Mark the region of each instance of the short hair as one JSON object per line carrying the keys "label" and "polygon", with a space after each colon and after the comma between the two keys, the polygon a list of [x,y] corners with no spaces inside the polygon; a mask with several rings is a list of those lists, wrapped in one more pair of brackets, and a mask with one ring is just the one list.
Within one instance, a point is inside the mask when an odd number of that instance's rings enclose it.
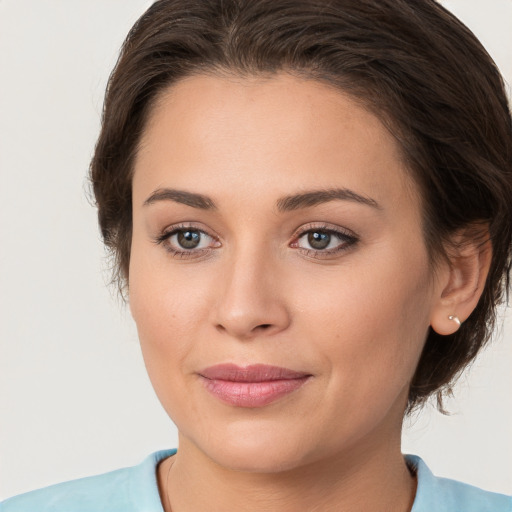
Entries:
{"label": "short hair", "polygon": [[282,71],[336,86],[376,114],[394,135],[422,197],[423,233],[432,263],[445,255],[449,236],[468,226],[485,226],[492,245],[492,261],[484,290],[475,310],[456,333],[444,338],[430,328],[409,392],[408,412],[435,394],[439,400],[492,335],[499,305],[508,293],[511,263],[512,209],[512,123],[503,81],[494,62],[470,30],[434,0],[159,0],[144,13],[129,32],[108,83],[100,133],[90,167],[90,175],[97,204],[101,234],[114,259],[114,278],[123,290],[127,284],[132,232],[132,180],[134,159],[149,114],[159,95],[182,78],[201,73],[228,73],[240,76],[267,76]]}

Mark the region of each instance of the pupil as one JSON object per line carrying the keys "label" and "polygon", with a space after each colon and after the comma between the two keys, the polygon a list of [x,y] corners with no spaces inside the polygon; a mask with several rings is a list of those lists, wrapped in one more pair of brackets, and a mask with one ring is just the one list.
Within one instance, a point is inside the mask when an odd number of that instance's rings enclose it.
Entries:
{"label": "pupil", "polygon": [[311,246],[315,249],[325,249],[329,244],[331,240],[331,235],[327,233],[319,232],[310,232],[308,235],[308,241]]}
{"label": "pupil", "polygon": [[177,235],[179,245],[186,249],[192,249],[197,247],[200,241],[200,234],[195,231],[179,231]]}

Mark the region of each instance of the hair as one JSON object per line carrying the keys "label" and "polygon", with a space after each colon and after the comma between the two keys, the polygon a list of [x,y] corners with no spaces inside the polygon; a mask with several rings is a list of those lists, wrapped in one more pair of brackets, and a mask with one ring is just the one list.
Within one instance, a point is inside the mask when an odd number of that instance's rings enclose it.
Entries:
{"label": "hair", "polygon": [[102,236],[114,259],[114,278],[123,292],[127,286],[132,230],[132,180],[134,159],[151,109],[161,94],[179,80],[192,75],[206,73],[257,76],[286,72],[335,86],[358,101],[379,117],[396,137],[409,170],[421,193],[424,237],[432,262],[445,255],[452,234],[469,227],[482,226],[492,245],[492,261],[483,293],[475,310],[456,333],[447,338],[430,329],[409,391],[408,412],[436,393],[441,411],[443,393],[450,392],[453,383],[492,335],[499,305],[508,293],[511,263],[512,211],[512,123],[503,81],[495,64],[471,31],[434,0],[161,0],[154,3],[130,30],[108,83],[100,132],[90,170]]}

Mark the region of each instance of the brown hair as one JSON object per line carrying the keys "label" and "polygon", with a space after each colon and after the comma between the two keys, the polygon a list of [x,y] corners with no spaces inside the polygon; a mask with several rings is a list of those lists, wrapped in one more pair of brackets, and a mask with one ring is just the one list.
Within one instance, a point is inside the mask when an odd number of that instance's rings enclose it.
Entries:
{"label": "brown hair", "polygon": [[159,93],[181,78],[198,73],[225,72],[241,75],[270,74],[283,70],[332,84],[358,99],[383,120],[398,140],[409,168],[422,193],[425,239],[433,261],[442,254],[451,234],[464,227],[483,223],[488,226],[493,252],[490,272],[479,304],[458,332],[446,339],[430,329],[409,393],[409,410],[437,392],[438,400],[491,336],[498,306],[509,287],[512,227],[512,124],[503,83],[495,64],[469,29],[433,0],[162,0],[155,2],[130,30],[115,68],[110,77],[105,100],[102,128],[91,164],[91,176],[103,239],[115,258],[115,277],[122,288],[128,277],[132,221],[131,186],[133,162],[148,114]]}

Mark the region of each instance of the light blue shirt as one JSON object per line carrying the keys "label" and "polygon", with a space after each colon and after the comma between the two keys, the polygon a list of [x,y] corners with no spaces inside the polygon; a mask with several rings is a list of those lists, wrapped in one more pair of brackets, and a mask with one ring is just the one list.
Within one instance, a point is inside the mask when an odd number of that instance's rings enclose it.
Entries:
{"label": "light blue shirt", "polygon": [[[163,512],[159,494],[156,476],[156,467],[160,461],[176,452],[176,450],[158,451],[146,458],[141,464],[100,475],[58,484],[11,498],[0,504],[0,512]],[[512,497],[484,491],[475,487],[448,479],[435,477],[422,460],[416,456],[407,455],[406,460],[416,471],[418,480],[417,493],[411,512],[512,512]]]}

